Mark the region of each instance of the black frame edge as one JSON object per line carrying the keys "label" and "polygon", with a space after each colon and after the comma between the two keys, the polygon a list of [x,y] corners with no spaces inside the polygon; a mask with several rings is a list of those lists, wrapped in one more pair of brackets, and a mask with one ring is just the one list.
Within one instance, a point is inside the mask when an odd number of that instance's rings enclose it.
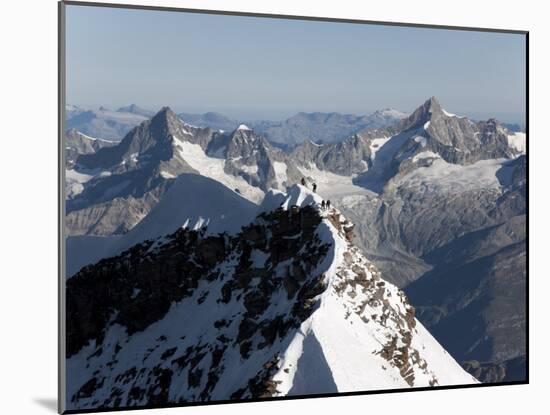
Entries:
{"label": "black frame edge", "polygon": [[58,169],[58,189],[57,193],[58,201],[58,292],[58,384],[57,409],[58,413],[65,413],[66,409],[66,350],[65,335],[66,331],[65,312],[65,202],[65,155],[64,142],[65,120],[65,96],[66,86],[65,81],[66,77],[65,64],[65,2],[62,1],[58,3],[58,124],[58,153],[57,157]]}
{"label": "black frame edge", "polygon": [[512,382],[471,384],[428,387],[419,387],[404,389],[401,388],[397,389],[333,393],[304,395],[249,399],[197,402],[176,403],[165,405],[153,405],[135,406],[111,408],[103,408],[76,410],[66,410],[63,414],[76,414],[95,413],[142,410],[157,409],[165,409],[182,408],[200,406],[211,406],[233,404],[239,404],[297,400],[318,399],[325,398],[359,396],[400,393],[423,392],[430,392],[448,390],[480,388],[523,385],[527,385],[528,381],[510,381]]}
{"label": "black frame edge", "polygon": [[530,314],[529,305],[530,290],[529,277],[529,198],[530,189],[529,170],[529,162],[530,134],[529,127],[530,123],[529,100],[529,90],[530,82],[529,71],[530,65],[529,36],[529,32],[525,32],[525,60],[526,78],[525,115],[526,153],[526,286],[525,290],[526,320],[526,336],[525,340],[526,360],[526,383],[529,384],[530,372],[529,368],[530,364],[530,352],[529,348],[530,342],[529,335],[530,331],[529,318]]}
{"label": "black frame edge", "polygon": [[477,31],[510,34],[527,34],[527,30],[504,29],[498,28],[488,28],[461,26],[428,24],[422,23],[412,23],[385,21],[376,21],[346,18],[336,18],[317,16],[291,15],[236,11],[204,9],[178,7],[160,6],[154,6],[119,3],[88,2],[75,0],[66,0],[62,2],[66,5],[115,8],[141,10],[145,10],[181,12],[201,14],[224,15],[246,17],[253,17],[292,20],[322,21],[326,22],[341,23],[364,24],[390,26],[433,29],[470,31]]}

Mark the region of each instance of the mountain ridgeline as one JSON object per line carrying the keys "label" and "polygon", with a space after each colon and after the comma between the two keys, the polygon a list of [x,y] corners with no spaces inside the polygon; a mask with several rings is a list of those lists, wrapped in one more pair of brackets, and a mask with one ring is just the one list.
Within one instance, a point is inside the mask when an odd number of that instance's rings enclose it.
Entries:
{"label": "mountain ridgeline", "polygon": [[[77,128],[67,133],[66,210],[69,373],[85,372],[68,395],[76,407],[111,407],[403,387],[469,383],[474,381],[456,362],[483,382],[525,380],[525,313],[527,182],[526,134],[510,130],[496,120],[476,121],[447,112],[433,96],[409,115],[388,109],[371,118],[328,114],[298,114],[292,122],[254,124],[237,122],[214,113],[177,115],[167,106],[151,117],[137,107],[120,108],[120,113],[143,118],[116,144],[95,140]],[[330,210],[320,208],[322,200],[331,200]]]}
{"label": "mountain ridgeline", "polygon": [[209,233],[207,228],[178,230],[172,234],[144,241],[117,255],[83,268],[67,281],[67,343],[70,408],[109,408],[218,400],[243,399],[351,391],[476,383],[475,379],[461,368],[414,317],[414,310],[400,290],[383,280],[373,264],[364,257],[352,243],[353,225],[336,209],[321,209],[320,197],[301,185],[294,185],[285,193],[269,191],[259,209],[257,217],[234,233]]}

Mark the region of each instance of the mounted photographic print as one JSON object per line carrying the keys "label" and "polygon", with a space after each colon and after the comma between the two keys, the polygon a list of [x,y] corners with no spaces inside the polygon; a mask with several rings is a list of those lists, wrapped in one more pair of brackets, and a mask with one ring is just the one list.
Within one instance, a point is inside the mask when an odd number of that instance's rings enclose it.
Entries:
{"label": "mounted photographic print", "polygon": [[528,32],[513,31],[90,3],[60,2],[59,74],[60,88],[60,356],[59,411],[68,413],[465,387],[528,383],[527,329],[527,86]]}

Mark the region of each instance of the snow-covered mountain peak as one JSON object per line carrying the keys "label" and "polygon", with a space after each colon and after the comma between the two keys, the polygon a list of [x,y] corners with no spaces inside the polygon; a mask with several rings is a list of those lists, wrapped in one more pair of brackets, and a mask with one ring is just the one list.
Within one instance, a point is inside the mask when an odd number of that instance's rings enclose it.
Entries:
{"label": "snow-covered mountain peak", "polygon": [[166,106],[160,109],[151,119],[152,123],[167,123],[165,124],[181,123],[180,119],[174,111],[170,107]]}
{"label": "snow-covered mountain peak", "polygon": [[443,114],[441,106],[438,100],[434,95],[427,100],[412,113],[408,117],[404,118],[401,124],[401,129],[409,129],[421,127],[431,120],[433,117],[437,117],[439,114]]}
{"label": "snow-covered mountain peak", "polygon": [[243,124],[240,124],[237,128],[236,130],[241,131],[251,131],[251,127],[250,129],[247,125]]}
{"label": "snow-covered mountain peak", "polygon": [[[251,398],[471,383],[475,382],[441,347],[414,317],[414,311],[401,291],[381,278],[380,274],[351,242],[353,226],[336,208],[320,210],[318,196],[305,187],[299,185],[290,187],[285,195],[288,206],[265,212],[235,235],[207,235],[202,230],[182,229],[156,243],[150,240],[136,245],[119,255],[84,268],[67,282],[68,374],[78,374],[78,378],[70,378],[68,394],[71,404],[84,408],[100,405],[105,407]],[[89,312],[100,303],[106,312],[100,314]]]}
{"label": "snow-covered mountain peak", "polygon": [[[452,118],[456,117],[461,118],[465,117],[460,117],[455,114],[445,110],[441,105],[440,101],[434,96],[432,96],[421,106],[411,114],[411,117],[415,119],[418,122],[426,122],[436,118]],[[414,115],[416,117],[412,117]]]}
{"label": "snow-covered mountain peak", "polygon": [[76,160],[80,166],[87,169],[119,169],[128,170],[142,167],[146,160],[148,165],[170,160],[173,156],[174,137],[181,139],[192,134],[183,124],[172,110],[168,107],[164,107],[151,118],[147,119],[127,133],[121,142],[116,146],[93,154],[83,155]]}

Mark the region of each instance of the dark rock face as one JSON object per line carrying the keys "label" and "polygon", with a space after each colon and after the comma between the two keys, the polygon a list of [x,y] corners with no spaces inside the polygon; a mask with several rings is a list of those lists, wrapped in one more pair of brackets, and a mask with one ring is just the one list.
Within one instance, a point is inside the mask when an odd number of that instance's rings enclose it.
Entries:
{"label": "dark rock face", "polygon": [[111,147],[117,144],[117,142],[90,138],[77,131],[76,129],[68,129],[65,133],[65,142],[66,164],[68,168],[73,167],[78,157],[84,154],[92,154],[104,147]]}
{"label": "dark rock face", "polygon": [[[242,359],[246,359],[253,350],[270,350],[271,345],[299,326],[315,309],[317,295],[324,290],[323,275],[313,272],[327,254],[328,247],[320,242],[314,231],[322,220],[315,208],[309,206],[288,211],[280,210],[260,215],[256,221],[234,236],[225,235],[205,236],[203,231],[180,230],[165,239],[161,246],[154,241],[145,241],[115,257],[106,259],[83,269],[67,281],[67,358],[78,356],[88,365],[102,363],[93,374],[70,398],[75,406],[115,407],[139,404],[158,405],[174,402],[168,398],[172,377],[187,370],[187,386],[196,400],[208,400],[224,368],[227,349],[236,347]],[[173,304],[189,300],[192,296],[200,304],[205,301],[242,310],[229,319],[217,319],[212,328],[213,340],[182,347],[163,335],[150,342],[141,362],[136,361],[136,366],[121,373],[113,373],[119,360],[123,358],[128,337],[143,332],[165,317]],[[234,397],[248,396],[261,397],[271,396],[276,390],[276,385],[271,379],[278,357],[273,354],[264,364],[263,369],[250,379],[244,388],[233,392]],[[274,304],[273,295],[281,295],[287,303],[277,315],[266,311]],[[119,325],[126,333],[115,340],[105,334]],[[221,287],[220,291],[197,291],[206,284]],[[102,389],[103,400],[97,400],[97,389]],[[206,359],[211,359],[209,370],[205,369]],[[228,333],[236,328],[236,336]],[[85,356],[83,350],[92,350]],[[185,336],[179,341],[184,345]]]}
{"label": "dark rock face", "polygon": [[[212,261],[221,250],[223,256],[224,238],[208,238],[196,244],[199,234],[195,232],[181,231],[174,235],[173,244],[164,250],[162,258],[162,268],[154,267],[158,257],[147,254],[152,242],[147,242],[135,246],[118,257],[106,259],[93,266],[84,268],[67,282],[67,352],[69,357],[78,351],[92,339],[102,340],[105,328],[115,310],[118,314],[113,322],[125,326],[129,334],[142,330],[165,315],[171,302],[189,296],[196,287],[200,278],[212,269]],[[209,252],[210,247],[215,247],[219,251]],[[189,259],[196,257],[198,263]]]}
{"label": "dark rock face", "polygon": [[[212,142],[208,149],[208,155],[220,155],[226,159],[224,169],[226,173],[242,177],[250,184],[266,191],[270,188],[284,189],[288,185],[298,182],[301,175],[291,159],[281,150],[275,147],[264,137],[251,130],[243,129],[237,129],[228,136],[224,136],[224,142]],[[286,175],[286,180],[282,183],[278,179],[276,162],[285,167]]]}
{"label": "dark rock face", "polygon": [[315,164],[319,169],[329,171],[336,174],[348,176],[360,173],[367,169],[371,164],[371,158],[370,141],[363,135],[356,134],[338,143],[319,145],[308,140],[293,150],[291,157],[299,163],[306,166],[310,163]]}

